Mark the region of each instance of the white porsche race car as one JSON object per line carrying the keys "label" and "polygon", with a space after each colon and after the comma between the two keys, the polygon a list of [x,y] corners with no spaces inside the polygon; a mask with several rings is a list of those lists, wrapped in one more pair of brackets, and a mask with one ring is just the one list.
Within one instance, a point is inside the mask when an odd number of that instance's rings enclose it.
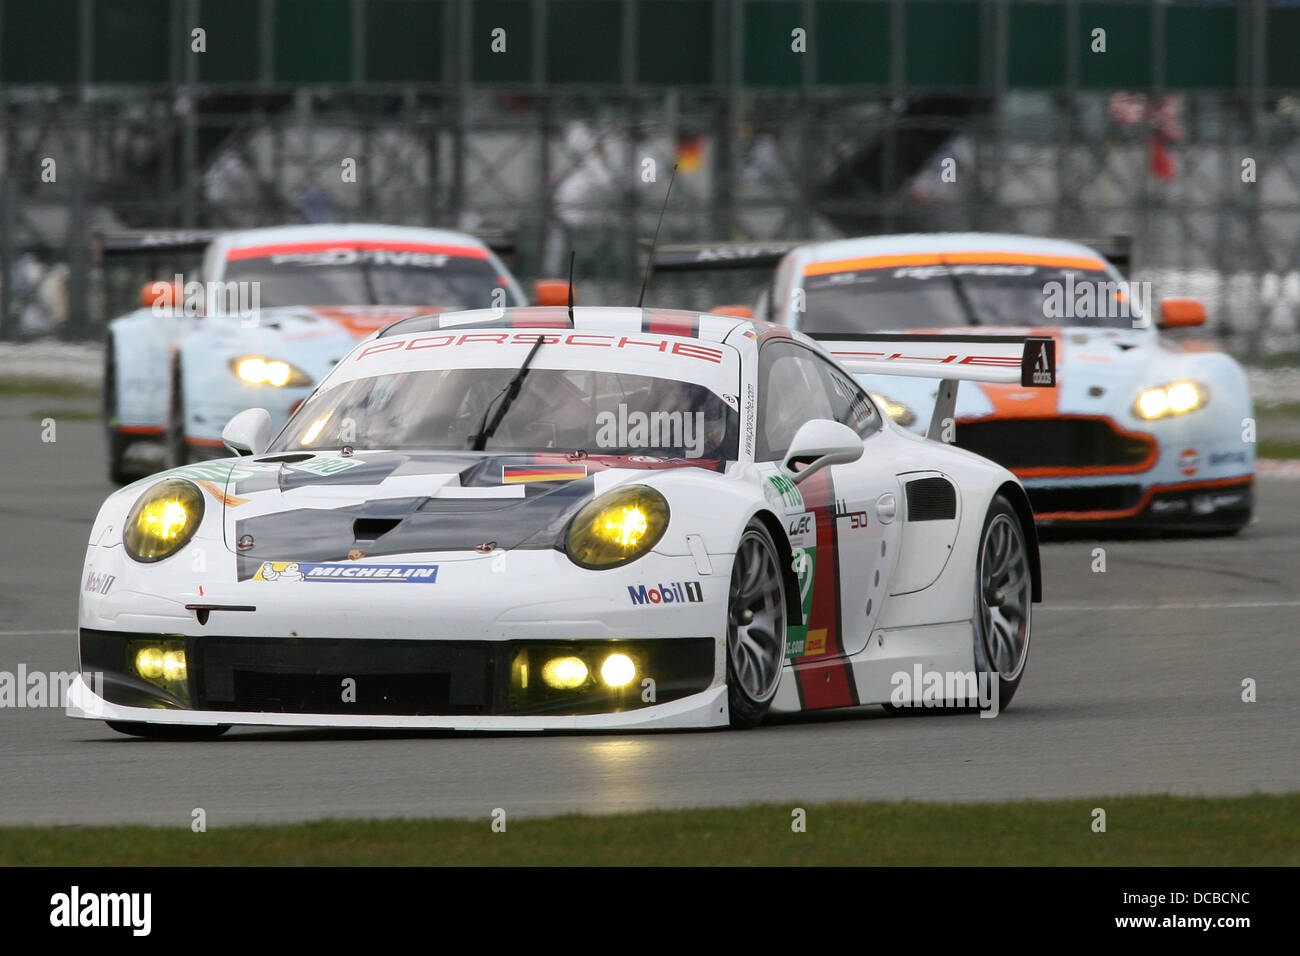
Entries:
{"label": "white porsche race car", "polygon": [[927,702],[966,701],[978,681],[1005,707],[1022,679],[1029,645],[1031,604],[1042,599],[1038,549],[1028,498],[1013,474],[981,456],[910,433],[890,420],[853,380],[854,372],[942,376],[948,412],[959,380],[1022,381],[1041,343],[952,335],[922,358],[917,344],[842,363],[822,344],[782,326],[718,315],[621,308],[526,308],[413,317],[396,323],[350,350],[276,435],[264,409],[242,411],[223,429],[224,442],[241,456],[177,468],[120,489],[103,504],[90,534],[80,599],[80,677],[70,693],[66,713],[144,736],[206,736],[237,725],[504,730],[670,728],[755,724],[766,715],[879,703],[901,705],[900,676],[926,684]]}
{"label": "white porsche race car", "polygon": [[[401,318],[429,312],[526,305],[527,301],[517,281],[487,243],[474,235],[435,229],[360,224],[324,224],[265,228],[223,233],[156,231],[113,233],[100,237],[101,252],[120,256],[204,251],[199,276],[145,284],[141,307],[108,323],[103,393],[111,478],[119,483],[162,462],[174,465],[223,455],[219,430],[235,412],[254,405],[269,409],[277,427],[356,341]],[[567,285],[539,279],[534,292],[544,304],[562,304]]]}

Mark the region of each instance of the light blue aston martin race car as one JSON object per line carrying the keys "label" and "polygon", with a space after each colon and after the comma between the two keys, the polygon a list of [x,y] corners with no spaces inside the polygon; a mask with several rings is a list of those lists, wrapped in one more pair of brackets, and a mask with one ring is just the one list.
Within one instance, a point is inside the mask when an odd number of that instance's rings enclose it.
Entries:
{"label": "light blue aston martin race car", "polygon": [[[484,240],[464,233],[409,227],[328,224],[279,227],[224,233],[134,232],[101,236],[101,248],[111,253],[205,249],[200,275],[145,284],[141,307],[108,323],[103,394],[110,476],[121,484],[139,473],[223,454],[220,429],[234,413],[251,406],[267,408],[277,428],[357,340],[394,321],[415,314],[477,308],[505,308],[529,304],[519,284]],[[534,293],[539,304],[564,304],[568,283],[539,280]]]}
{"label": "light blue aston martin race car", "polygon": [[[882,346],[872,340],[925,342],[958,329],[988,335],[1049,337],[1059,371],[1059,388],[1048,390],[988,381],[962,391],[943,438],[1004,464],[1023,481],[1041,528],[1232,532],[1247,524],[1252,514],[1254,462],[1253,407],[1245,372],[1233,358],[1200,339],[1170,337],[1165,331],[1204,324],[1204,305],[1186,298],[1152,301],[1150,283],[1129,281],[1115,266],[1127,257],[1126,244],[1117,242],[1112,262],[1089,244],[1019,235],[940,233],[867,237],[806,244],[784,243],[664,247],[655,257],[660,270],[704,270],[776,263],[754,309],[735,305],[724,310],[772,321],[836,341],[840,360],[875,357]],[[864,376],[859,380],[880,399],[893,419],[918,434],[928,431],[939,388],[934,379]]]}

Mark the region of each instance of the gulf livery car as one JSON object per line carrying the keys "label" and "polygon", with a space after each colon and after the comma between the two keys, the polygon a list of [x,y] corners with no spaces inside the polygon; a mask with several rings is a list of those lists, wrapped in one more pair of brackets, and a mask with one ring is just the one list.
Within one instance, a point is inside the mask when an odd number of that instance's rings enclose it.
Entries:
{"label": "gulf livery car", "polygon": [[199,276],[145,285],[140,308],[109,323],[105,351],[104,416],[108,439],[110,476],[120,484],[139,470],[139,459],[162,446],[162,461],[178,464],[222,454],[220,429],[233,414],[252,405],[267,408],[277,427],[357,340],[400,318],[440,310],[518,306],[527,302],[518,283],[486,242],[468,234],[410,227],[329,224],[270,228],[224,233],[125,233],[108,237],[108,253],[205,248]]}
{"label": "gulf livery car", "polygon": [[[1008,702],[1022,679],[1029,645],[1031,604],[1042,597],[1038,550],[1028,498],[1011,472],[973,453],[911,434],[888,418],[852,378],[863,367],[910,375],[935,374],[932,363],[895,358],[840,362],[821,344],[788,328],[721,315],[620,308],[528,308],[413,317],[350,349],[274,438],[269,413],[253,408],[235,416],[222,432],[235,457],[176,468],[119,490],[104,503],[93,526],[81,581],[79,678],[69,696],[66,713],[144,736],[215,734],[233,725],[540,730],[746,726],[774,714],[897,701],[898,676],[957,675]],[[944,342],[943,381],[1018,381],[1036,342],[967,340],[958,334]]]}
{"label": "gulf livery car", "polygon": [[[1058,389],[1032,389],[1018,383],[982,382],[961,392],[948,439],[1006,465],[1024,482],[1041,526],[1062,529],[1236,532],[1251,520],[1255,445],[1242,437],[1253,410],[1246,374],[1234,359],[1198,340],[1176,340],[1160,331],[1203,324],[1204,306],[1192,300],[1151,301],[1148,283],[1129,282],[1096,248],[1076,242],[998,234],[919,234],[869,237],[803,245],[679,247],[668,267],[708,268],[764,260],[778,263],[753,314],[815,335],[855,341],[840,357],[877,355],[901,335],[916,343],[939,340],[957,330],[989,336],[1040,336],[1050,339],[1061,380]],[[938,389],[934,379],[869,376],[860,379],[899,423],[918,433],[927,429]],[[1121,264],[1128,251],[1111,240]]]}

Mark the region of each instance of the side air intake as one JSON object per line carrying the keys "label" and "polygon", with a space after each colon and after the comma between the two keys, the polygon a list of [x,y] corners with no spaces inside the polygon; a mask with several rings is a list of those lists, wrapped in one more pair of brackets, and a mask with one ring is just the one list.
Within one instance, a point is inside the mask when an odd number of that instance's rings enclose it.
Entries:
{"label": "side air intake", "polygon": [[907,520],[912,522],[956,519],[956,493],[952,484],[942,477],[928,477],[910,481],[906,484]]}

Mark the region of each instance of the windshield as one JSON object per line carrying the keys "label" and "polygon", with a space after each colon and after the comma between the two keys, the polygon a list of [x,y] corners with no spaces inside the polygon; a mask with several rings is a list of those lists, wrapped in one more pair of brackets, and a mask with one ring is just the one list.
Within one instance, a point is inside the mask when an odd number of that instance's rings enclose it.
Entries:
{"label": "windshield", "polygon": [[[646,455],[664,458],[735,460],[739,415],[724,400],[700,384],[606,370],[531,368],[515,401],[511,403],[485,448],[496,452],[581,451],[591,455]],[[479,425],[517,371],[517,367],[419,370],[350,380],[314,395],[295,414],[272,447],[271,452],[321,451],[349,445],[359,449],[462,451],[472,448]]]}
{"label": "windshield", "polygon": [[[974,264],[966,265],[931,265],[868,269],[809,276],[805,279],[806,311],[800,327],[807,332],[866,332],[978,326],[1080,326],[1130,328],[1143,324],[1143,303],[1130,298],[1126,284],[1105,271],[1017,264]],[[969,305],[969,312],[962,301],[963,294]]]}
{"label": "windshield", "polygon": [[[227,282],[257,282],[261,307],[297,305],[387,305],[418,306],[453,310],[486,308],[514,304],[493,291],[510,288],[508,281],[486,257],[402,250],[334,248],[320,251],[286,252],[229,259],[224,276]],[[236,250],[234,254],[242,256],[247,250]]]}

